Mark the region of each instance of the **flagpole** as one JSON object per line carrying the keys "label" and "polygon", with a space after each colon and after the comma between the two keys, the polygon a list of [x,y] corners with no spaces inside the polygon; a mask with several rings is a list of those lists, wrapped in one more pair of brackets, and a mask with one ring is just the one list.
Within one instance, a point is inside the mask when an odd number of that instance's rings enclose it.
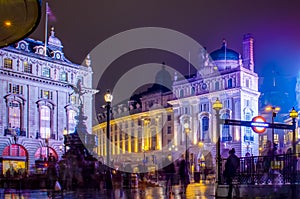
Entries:
{"label": "flagpole", "polygon": [[45,23],[45,35],[44,50],[44,54],[46,57],[47,53],[47,44],[48,30],[47,32],[48,26],[48,2],[46,2],[46,8]]}
{"label": "flagpole", "polygon": [[190,52],[189,50],[188,59],[188,67],[189,77],[190,79]]}

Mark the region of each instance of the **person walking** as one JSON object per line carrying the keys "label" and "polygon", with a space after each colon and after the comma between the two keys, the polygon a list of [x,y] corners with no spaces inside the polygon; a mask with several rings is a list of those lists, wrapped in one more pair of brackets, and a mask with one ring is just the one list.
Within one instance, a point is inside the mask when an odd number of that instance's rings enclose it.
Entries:
{"label": "person walking", "polygon": [[237,171],[237,170],[239,167],[240,162],[239,158],[235,155],[235,150],[233,147],[229,152],[229,156],[225,164],[225,169],[223,174],[226,180],[226,183],[229,185],[228,194],[227,198],[230,199],[232,198],[233,180],[236,175]]}
{"label": "person walking", "polygon": [[181,192],[179,193],[185,193],[187,186],[190,183],[189,176],[188,166],[185,160],[184,155],[182,155],[179,165],[179,172],[181,188]]}
{"label": "person walking", "polygon": [[[175,166],[173,162],[167,158],[165,160],[164,166],[165,165],[164,169],[163,169],[166,176],[166,194],[168,191],[168,189],[170,193],[172,193],[172,189],[174,174],[176,173]],[[170,182],[170,186],[169,184]]]}

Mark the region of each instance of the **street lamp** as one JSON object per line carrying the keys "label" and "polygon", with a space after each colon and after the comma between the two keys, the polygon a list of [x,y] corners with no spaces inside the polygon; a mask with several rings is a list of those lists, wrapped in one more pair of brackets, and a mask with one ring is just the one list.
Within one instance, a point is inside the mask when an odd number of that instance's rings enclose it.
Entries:
{"label": "street lamp", "polygon": [[106,151],[107,161],[106,161],[108,166],[110,166],[110,151],[109,147],[110,143],[110,112],[111,104],[113,97],[113,95],[109,92],[111,91],[107,90],[105,96],[104,94],[104,99],[106,103],[107,118],[106,135],[107,138],[106,143]]}
{"label": "street lamp", "polygon": [[45,139],[46,149],[46,160],[49,161],[49,138],[47,138]]}
{"label": "street lamp", "polygon": [[0,47],[8,46],[9,45],[26,37],[34,31],[38,26],[40,21],[41,15],[41,0],[17,0],[11,1],[5,0],[7,1],[1,1],[0,14],[1,23],[0,34]]}
{"label": "street lamp", "polygon": [[293,108],[290,112],[289,115],[292,119],[293,131],[293,154],[296,154],[296,118],[298,117],[298,113],[294,108],[293,106]]}
{"label": "street lamp", "polygon": [[112,178],[110,170],[110,151],[109,147],[110,143],[110,115],[111,103],[113,99],[113,97],[109,90],[107,90],[105,96],[104,94],[104,99],[106,103],[107,118],[106,135],[107,139],[106,140],[106,153],[107,161],[106,159],[107,164],[106,179],[106,189],[112,189]]}
{"label": "street lamp", "polygon": [[293,108],[290,112],[289,115],[292,119],[293,131],[293,170],[292,187],[292,197],[295,198],[296,194],[296,189],[295,185],[296,179],[296,163],[297,165],[296,158],[296,118],[298,117],[298,113],[294,108],[293,106]]}
{"label": "street lamp", "polygon": [[188,157],[188,133],[190,132],[189,123],[185,122],[187,123],[184,123],[185,134],[186,132],[185,136],[186,140],[185,138],[186,144],[185,142],[186,148],[185,155],[186,169],[188,171],[189,158]]}
{"label": "street lamp", "polygon": [[221,178],[221,163],[220,146],[220,111],[223,107],[223,106],[219,99],[217,98],[215,102],[213,104],[213,108],[216,112],[216,117],[217,125],[216,129],[217,133],[217,145],[216,143],[217,155],[216,161],[217,169],[217,180],[216,178],[217,184],[220,184]]}
{"label": "street lamp", "polygon": [[[274,123],[274,119],[279,111],[280,111],[280,107],[271,106],[267,106],[265,109],[267,112],[272,111],[272,126]],[[272,140],[273,148],[275,144],[274,141],[274,127],[272,127]]]}

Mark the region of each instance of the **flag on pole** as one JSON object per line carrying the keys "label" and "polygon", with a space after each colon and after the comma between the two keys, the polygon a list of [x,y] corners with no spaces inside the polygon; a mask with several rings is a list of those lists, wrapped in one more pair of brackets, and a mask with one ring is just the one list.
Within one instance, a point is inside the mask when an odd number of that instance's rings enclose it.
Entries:
{"label": "flag on pole", "polygon": [[51,9],[49,5],[48,4],[47,2],[46,7],[46,13],[48,16],[50,21],[56,21],[56,18]]}

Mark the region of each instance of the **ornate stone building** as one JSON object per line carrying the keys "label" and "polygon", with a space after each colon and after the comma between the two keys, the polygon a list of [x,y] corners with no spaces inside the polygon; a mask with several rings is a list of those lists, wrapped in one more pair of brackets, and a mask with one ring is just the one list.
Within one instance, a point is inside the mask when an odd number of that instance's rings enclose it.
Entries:
{"label": "ornate stone building", "polygon": [[[155,86],[147,91],[136,96],[125,104],[120,104],[112,108],[111,130],[110,137],[111,160],[117,168],[127,170],[123,167],[126,163],[130,163],[132,169],[137,169],[139,165],[145,165],[150,169],[156,168],[162,164],[162,157],[165,157],[171,154],[170,147],[172,147],[173,135],[173,110],[167,102],[173,98],[172,92]],[[106,156],[106,124],[106,112],[98,114],[98,118],[99,124],[93,127],[93,132],[98,138],[98,148],[94,151],[101,157]]]}
{"label": "ornate stone building", "polygon": [[[218,138],[216,114],[212,107],[214,102],[218,99],[222,102],[223,107],[220,111],[220,115],[221,119],[251,120],[253,117],[258,115],[258,100],[259,96],[258,87],[258,75],[254,72],[253,49],[253,38],[249,35],[245,35],[243,41],[243,56],[233,50],[229,49],[225,41],[220,49],[214,51],[208,55],[204,50],[201,61],[198,69],[198,73],[194,76],[183,79],[178,79],[175,74],[175,81],[173,85],[173,92],[176,98],[168,103],[173,104],[174,116],[174,134],[175,146],[187,147],[189,152],[189,157],[191,164],[197,164],[202,161],[215,160],[216,148],[216,143]],[[258,135],[249,127],[220,125],[221,153],[221,157],[227,157],[229,149],[234,147],[238,156],[244,156],[248,152],[254,155],[258,155]],[[186,132],[188,127],[188,135]],[[188,142],[187,146],[184,145]]]}
{"label": "ornate stone building", "polygon": [[62,43],[54,34],[54,28],[52,30],[46,46],[43,42],[27,38],[7,47],[0,49],[0,96],[3,98],[0,101],[0,156],[1,156],[0,167],[1,173],[5,174],[6,170],[12,165],[16,170],[22,169],[31,173],[44,169],[37,163],[47,160],[52,155],[58,160],[63,153],[64,149],[63,144],[63,134],[74,133],[76,122],[74,118],[78,113],[79,96],[73,88],[80,86],[85,93],[82,99],[85,109],[85,113],[88,117],[87,124],[89,133],[91,132],[92,120],[91,121],[92,109],[92,95],[95,91],[91,89],[92,85],[92,72],[91,63],[88,56],[85,66],[73,63],[64,56]]}

